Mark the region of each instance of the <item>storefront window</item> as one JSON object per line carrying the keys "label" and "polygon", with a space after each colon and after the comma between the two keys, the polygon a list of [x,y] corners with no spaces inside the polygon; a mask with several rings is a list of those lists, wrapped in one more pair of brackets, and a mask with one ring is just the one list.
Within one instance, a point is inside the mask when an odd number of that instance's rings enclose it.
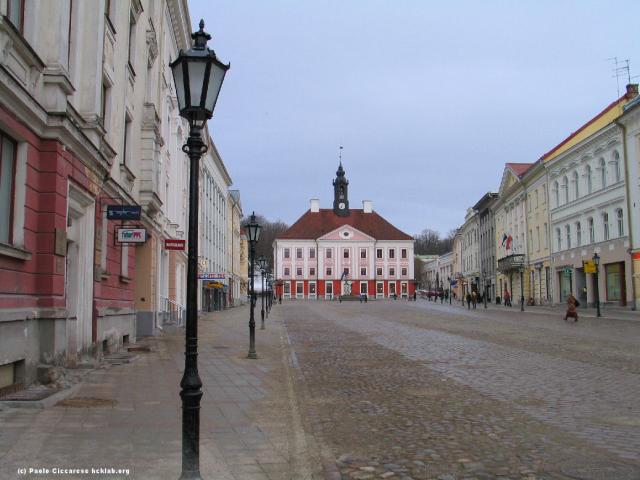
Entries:
{"label": "storefront window", "polygon": [[606,277],[606,286],[607,300],[612,301],[621,301],[621,289],[622,271],[620,262],[613,264],[605,265]]}

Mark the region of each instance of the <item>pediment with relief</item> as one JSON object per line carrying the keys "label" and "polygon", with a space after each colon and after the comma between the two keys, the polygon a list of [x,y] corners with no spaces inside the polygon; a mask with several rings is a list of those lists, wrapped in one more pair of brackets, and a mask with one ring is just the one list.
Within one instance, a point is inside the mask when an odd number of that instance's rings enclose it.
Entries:
{"label": "pediment with relief", "polygon": [[353,227],[348,225],[344,225],[326,234],[317,240],[338,241],[374,241],[375,239],[358,230]]}

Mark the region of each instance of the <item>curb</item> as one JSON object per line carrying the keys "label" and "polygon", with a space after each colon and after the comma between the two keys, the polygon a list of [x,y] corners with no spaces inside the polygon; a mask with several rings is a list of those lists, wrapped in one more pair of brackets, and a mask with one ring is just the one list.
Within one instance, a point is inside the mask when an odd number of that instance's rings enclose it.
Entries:
{"label": "curb", "polygon": [[81,387],[80,383],[65,389],[57,392],[41,400],[29,401],[30,400],[14,401],[0,401],[0,407],[5,408],[43,409],[50,408],[59,402],[73,396]]}

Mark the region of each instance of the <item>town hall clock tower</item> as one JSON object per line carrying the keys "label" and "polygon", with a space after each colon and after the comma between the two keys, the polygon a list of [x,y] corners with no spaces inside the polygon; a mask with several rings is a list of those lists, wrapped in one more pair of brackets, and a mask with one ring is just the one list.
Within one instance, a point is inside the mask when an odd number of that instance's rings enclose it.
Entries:
{"label": "town hall clock tower", "polygon": [[348,186],[349,182],[345,177],[345,172],[340,161],[339,167],[336,173],[336,178],[333,182],[334,190],[334,195],[333,210],[335,214],[342,217],[349,216]]}

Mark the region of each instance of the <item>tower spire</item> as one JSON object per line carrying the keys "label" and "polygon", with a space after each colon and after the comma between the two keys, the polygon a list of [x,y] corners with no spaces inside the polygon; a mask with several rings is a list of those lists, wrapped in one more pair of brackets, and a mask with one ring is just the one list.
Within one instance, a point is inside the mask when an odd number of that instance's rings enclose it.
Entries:
{"label": "tower spire", "polygon": [[340,161],[338,169],[336,172],[336,177],[333,181],[334,191],[334,196],[333,209],[335,214],[339,216],[348,216],[349,214],[348,185],[349,183],[345,176],[345,172],[343,168],[341,160],[342,146],[340,148],[339,157]]}

